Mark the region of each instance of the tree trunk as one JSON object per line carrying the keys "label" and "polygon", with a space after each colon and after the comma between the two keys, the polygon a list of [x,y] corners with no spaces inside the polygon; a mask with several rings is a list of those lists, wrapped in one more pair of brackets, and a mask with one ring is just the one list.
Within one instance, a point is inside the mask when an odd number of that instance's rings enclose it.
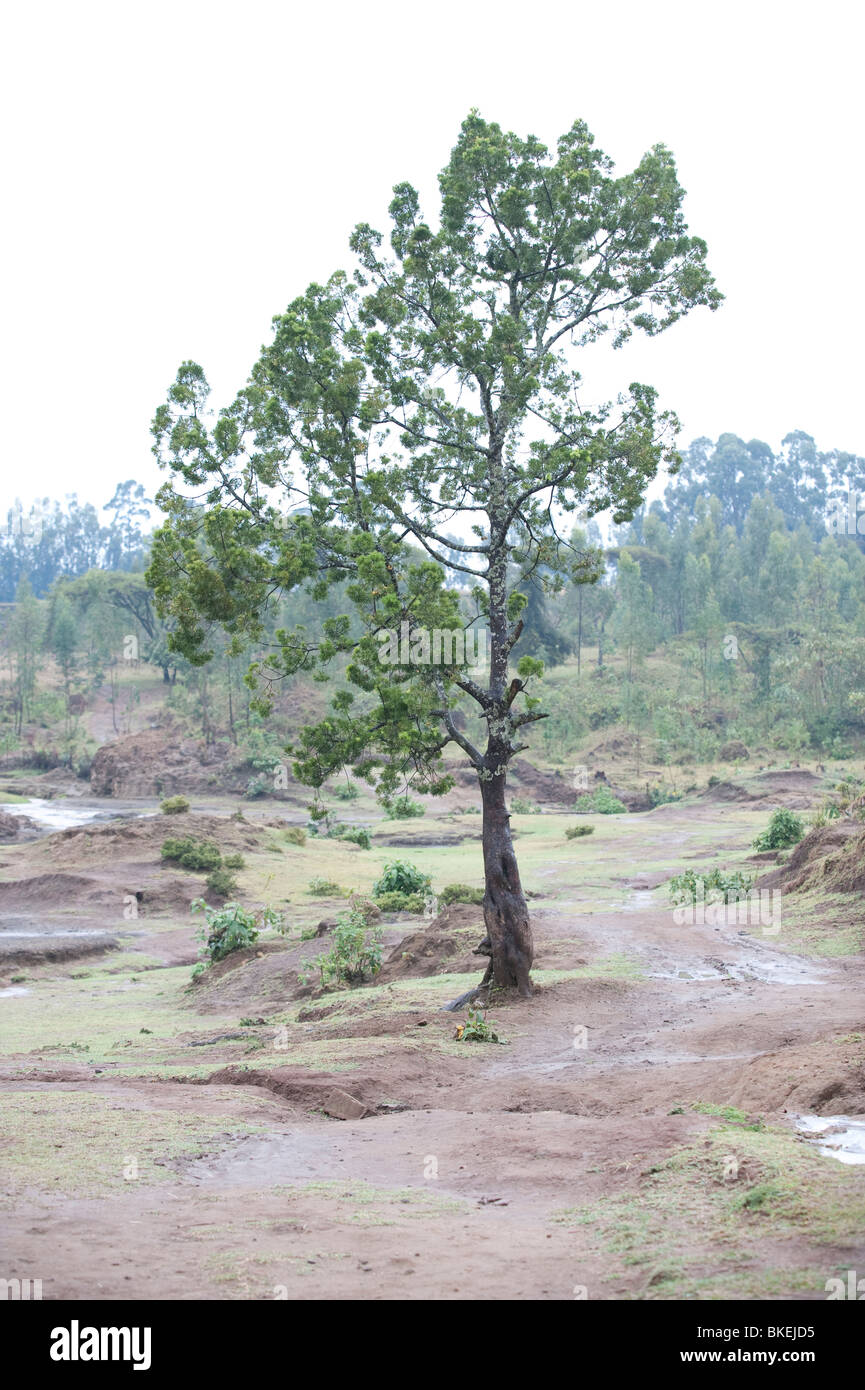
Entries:
{"label": "tree trunk", "polygon": [[532,992],[530,973],[533,957],[533,936],[513,845],[505,796],[505,769],[502,765],[498,775],[482,776],[480,780],[483,810],[482,832],[485,877],[484,916],[491,959],[484,982],[503,988],[516,988],[523,997],[530,997]]}

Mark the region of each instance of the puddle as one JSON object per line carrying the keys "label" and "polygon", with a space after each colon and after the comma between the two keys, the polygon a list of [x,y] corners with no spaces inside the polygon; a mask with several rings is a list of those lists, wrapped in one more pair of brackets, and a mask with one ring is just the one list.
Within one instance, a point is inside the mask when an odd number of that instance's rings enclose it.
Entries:
{"label": "puddle", "polygon": [[703,982],[713,980],[790,985],[808,985],[818,983],[824,976],[824,972],[816,969],[812,964],[793,957],[775,958],[756,953],[730,962],[706,957],[701,961],[687,961],[671,959],[662,962],[660,968],[646,972],[649,978]]}
{"label": "puddle", "polygon": [[834,1158],[845,1164],[865,1164],[865,1117],[800,1115],[797,1121],[797,1129],[817,1143],[821,1155]]}
{"label": "puddle", "polygon": [[126,806],[108,809],[90,804],[83,804],[63,799],[49,800],[34,798],[22,803],[4,804],[2,809],[14,815],[26,816],[43,829],[50,832],[80,827],[95,821],[108,821],[132,815],[142,818],[154,815],[155,811],[144,811]]}
{"label": "puddle", "polygon": [[101,938],[111,936],[109,931],[98,929],[80,929],[72,930],[54,929],[47,927],[44,931],[32,930],[0,930],[0,942],[23,939],[36,939],[43,941],[58,938]]}
{"label": "puddle", "polygon": [[31,989],[21,986],[11,986],[6,988],[0,989],[0,998],[5,997],[15,997],[29,995]]}

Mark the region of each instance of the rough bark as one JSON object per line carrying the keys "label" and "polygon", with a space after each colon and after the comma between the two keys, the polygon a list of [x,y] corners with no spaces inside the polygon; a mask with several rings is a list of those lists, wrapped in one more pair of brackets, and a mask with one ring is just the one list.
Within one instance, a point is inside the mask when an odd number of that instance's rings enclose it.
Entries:
{"label": "rough bark", "polygon": [[505,796],[505,765],[496,774],[481,779],[483,814],[483,849],[485,876],[484,919],[491,952],[491,964],[486,977],[495,987],[516,988],[524,998],[532,994],[530,973],[533,957],[533,938],[527,905],[522,889],[517,861],[514,851]]}

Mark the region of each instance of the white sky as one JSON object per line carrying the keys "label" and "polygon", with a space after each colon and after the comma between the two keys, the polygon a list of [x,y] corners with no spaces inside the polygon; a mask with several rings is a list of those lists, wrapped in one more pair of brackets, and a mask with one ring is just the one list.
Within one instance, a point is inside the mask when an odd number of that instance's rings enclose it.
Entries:
{"label": "white sky", "polygon": [[550,144],[580,116],[623,172],[655,141],[667,142],[677,158],[690,228],[709,243],[709,263],[728,301],[715,315],[700,309],[656,341],[636,340],[619,353],[596,349],[585,369],[587,398],[599,398],[636,379],[653,383],[684,423],[680,442],[729,430],[777,445],[786,431],[805,428],[821,445],[865,452],[865,416],[860,407],[865,273],[854,273],[862,234],[861,5],[688,0],[552,4],[440,0],[415,6],[378,0],[303,8],[270,0],[32,3],[6,8],[0,89],[3,140],[2,449],[0,516],[13,499],[67,493],[101,504],[130,475],[154,489],[161,477],[150,454],[149,421],[182,359],[203,364],[220,405],[242,384],[275,315],[310,282],[349,262],[347,237],[361,219],[385,229],[391,187],[405,178],[420,188],[432,218],[436,180],[470,106],[520,134],[534,133]]}

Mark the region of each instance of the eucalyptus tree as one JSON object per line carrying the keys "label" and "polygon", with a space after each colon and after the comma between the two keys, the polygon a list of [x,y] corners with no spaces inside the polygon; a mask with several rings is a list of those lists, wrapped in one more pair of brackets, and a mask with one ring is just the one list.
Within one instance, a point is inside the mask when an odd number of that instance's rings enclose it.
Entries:
{"label": "eucalyptus tree", "polygon": [[[277,646],[249,672],[263,702],[276,679],[345,656],[347,678],[323,721],[303,728],[294,748],[296,775],[315,787],[345,764],[374,783],[384,803],[408,784],[436,794],[452,785],[442,755],[453,744],[477,774],[483,811],[484,911],[491,957],[485,981],[531,993],[532,933],[509,827],[505,774],[530,725],[545,716],[529,686],[543,665],[516,650],[524,627],[525,581],[537,572],[586,581],[596,560],[571,548],[561,529],[565,513],[631,518],[663,460],[674,463],[675,416],[658,410],[654,388],[635,382],[614,401],[588,405],[574,354],[603,336],[620,348],[636,330],[654,337],[699,304],[714,309],[722,299],[706,266],[706,243],[688,234],[674,159],[664,145],[653,146],[632,172],[619,176],[580,120],[560,138],[553,154],[536,137],[519,138],[472,112],[439,179],[441,202],[438,219],[425,221],[416,190],[405,182],[394,189],[389,241],[365,222],[350,237],[354,266],[310,287],[274,320],[274,333],[232,404],[211,414],[204,371],[186,362],[154,419],[155,453],[173,475],[157,499],[170,515],[154,540],[149,576],[160,609],[173,623],[172,643],[194,663],[208,660],[210,625],[222,625],[240,645],[261,635],[262,612],[277,593],[304,584],[318,595],[345,579],[354,613],[325,621],[319,641],[305,631],[280,631]],[[424,632],[476,623],[488,633],[488,663],[482,675],[458,660],[428,665]],[[413,660],[384,664],[380,636],[407,623]],[[456,575],[472,596],[472,613],[462,611],[445,574]],[[467,700],[476,712],[477,736],[456,707]],[[203,512],[189,500],[196,488],[205,494]]]}

